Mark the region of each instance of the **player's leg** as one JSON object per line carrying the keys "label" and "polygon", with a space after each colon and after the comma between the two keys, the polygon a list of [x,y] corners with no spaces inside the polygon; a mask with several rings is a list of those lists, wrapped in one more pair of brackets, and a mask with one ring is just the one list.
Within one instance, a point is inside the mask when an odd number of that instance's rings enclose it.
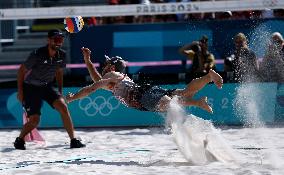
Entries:
{"label": "player's leg", "polygon": [[191,98],[200,90],[206,85],[211,82],[213,81],[218,88],[222,88],[223,82],[223,80],[221,76],[213,70],[210,70],[208,74],[199,78],[197,78],[193,80],[188,84],[186,88],[181,90],[181,89],[176,90],[176,91],[172,94],[190,98]]}
{"label": "player's leg", "polygon": [[197,100],[195,100],[190,98],[186,98],[180,97],[178,101],[181,105],[186,106],[195,106],[200,108],[210,113],[213,113],[213,110],[212,109],[207,102],[207,97],[203,97]]}
{"label": "player's leg", "polygon": [[[207,101],[207,97],[203,97],[197,100],[192,99],[188,98],[178,97],[178,102],[180,105],[187,106],[195,106],[200,108],[210,113],[212,113],[213,112],[211,107],[208,105]],[[156,109],[160,112],[166,112],[168,108],[169,102],[170,104],[171,98],[168,96],[166,95],[162,97],[158,103]]]}
{"label": "player's leg", "polygon": [[52,104],[53,107],[60,113],[64,128],[65,128],[71,140],[72,139],[74,138],[74,130],[73,123],[71,119],[70,113],[68,109],[66,104],[65,103],[63,98],[59,98],[55,100]]}
{"label": "player's leg", "polygon": [[17,137],[14,143],[14,147],[17,149],[26,149],[25,146],[25,144],[24,137],[35,128],[37,127],[40,120],[40,118],[41,112],[40,112],[42,105],[42,100],[40,95],[40,91],[39,87],[36,87],[32,85],[24,84],[24,90],[23,88],[24,98],[23,105],[27,114],[29,118],[29,121],[25,124],[24,125],[20,133],[19,137]]}
{"label": "player's leg", "polygon": [[25,124],[24,125],[20,133],[19,137],[16,138],[14,144],[15,149],[25,150],[26,149],[25,145],[25,141],[24,140],[25,136],[38,126],[39,120],[40,120],[40,116],[38,114],[34,114],[34,115],[29,116],[29,121]]}
{"label": "player's leg", "polygon": [[37,127],[40,121],[40,115],[38,114],[34,114],[29,116],[28,115],[29,119],[28,122],[25,124],[24,125],[19,136],[20,138],[24,139],[25,136],[35,128]]}
{"label": "player's leg", "polygon": [[74,137],[74,130],[73,123],[71,119],[70,113],[67,107],[67,105],[62,97],[53,102],[53,107],[60,113],[63,123],[64,127],[66,130],[70,138],[70,148],[78,148],[85,147],[86,145],[81,143],[81,141],[75,138]]}
{"label": "player's leg", "polygon": [[156,108],[156,111],[162,112],[166,112],[169,106],[169,104],[171,100],[172,99],[168,96],[166,95],[161,98],[160,99],[158,103],[155,108]]}
{"label": "player's leg", "polygon": [[50,106],[54,108],[60,113],[64,128],[65,128],[71,140],[70,147],[72,148],[76,148],[85,147],[85,145],[83,144],[78,140],[74,137],[74,130],[73,123],[71,118],[70,113],[64,100],[62,96],[53,88],[49,86],[44,89],[44,99]]}

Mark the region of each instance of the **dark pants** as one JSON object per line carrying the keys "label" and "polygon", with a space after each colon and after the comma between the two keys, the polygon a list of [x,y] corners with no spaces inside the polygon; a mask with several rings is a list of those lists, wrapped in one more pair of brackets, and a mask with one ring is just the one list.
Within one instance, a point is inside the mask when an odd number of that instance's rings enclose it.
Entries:
{"label": "dark pants", "polygon": [[54,103],[54,101],[60,98],[60,95],[58,91],[56,91],[54,87],[50,84],[43,86],[37,86],[25,83],[24,82],[23,88],[23,92],[24,98],[23,105],[29,117],[30,116],[36,114],[41,115],[41,108],[43,104],[43,100],[47,102],[52,108],[54,108],[52,104]]}
{"label": "dark pants", "polygon": [[158,111],[157,106],[162,97],[164,97],[166,95],[170,97],[172,97],[172,93],[177,89],[171,89],[167,90],[157,86],[153,86],[143,93],[141,98],[140,101],[141,105],[142,103],[143,108],[147,109],[147,111],[151,111],[153,112]]}

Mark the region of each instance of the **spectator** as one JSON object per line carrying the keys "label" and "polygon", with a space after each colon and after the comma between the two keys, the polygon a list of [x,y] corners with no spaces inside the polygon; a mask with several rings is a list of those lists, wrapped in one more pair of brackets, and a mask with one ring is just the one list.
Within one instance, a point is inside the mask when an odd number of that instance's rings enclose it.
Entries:
{"label": "spectator", "polygon": [[284,73],[283,69],[284,65],[284,43],[282,35],[278,32],[276,32],[272,34],[272,35],[268,45],[268,48],[265,55],[263,60],[260,65],[260,70],[262,77],[264,81],[280,82],[284,82]]}
{"label": "spectator", "polygon": [[274,18],[275,16],[274,15],[274,11],[270,9],[266,9],[262,11],[262,18],[265,18],[263,19],[268,18],[269,19],[270,18]]}
{"label": "spectator", "polygon": [[109,5],[118,5],[119,4],[119,0],[110,0],[108,1]]}
{"label": "spectator", "polygon": [[276,18],[283,18],[284,16],[284,9],[275,9],[273,13]]}
{"label": "spectator", "polygon": [[208,37],[204,35],[199,41],[193,41],[191,44],[183,46],[183,47],[179,49],[179,52],[184,55],[187,56],[188,59],[192,60],[192,65],[190,69],[190,73],[194,74],[194,76],[197,76],[204,75],[209,72],[210,69],[215,69],[215,59],[213,54],[208,51]]}
{"label": "spectator", "polygon": [[252,15],[251,18],[254,19],[260,19],[264,17],[261,15],[263,15],[262,11],[258,10],[254,10],[256,11],[252,11]]}
{"label": "spectator", "polygon": [[95,17],[90,17],[88,18],[87,19],[87,24],[90,28],[90,26],[94,26],[97,25],[97,21]]}
{"label": "spectator", "polygon": [[230,11],[226,11],[224,12],[219,12],[215,13],[215,18],[219,20],[228,20],[232,18],[232,12]]}
{"label": "spectator", "polygon": [[225,63],[225,71],[229,72],[230,76],[228,79],[235,82],[244,82],[257,81],[258,79],[258,70],[257,61],[255,53],[248,48],[246,36],[242,33],[238,33],[234,38],[235,48],[234,54],[230,55],[232,56],[226,58]]}

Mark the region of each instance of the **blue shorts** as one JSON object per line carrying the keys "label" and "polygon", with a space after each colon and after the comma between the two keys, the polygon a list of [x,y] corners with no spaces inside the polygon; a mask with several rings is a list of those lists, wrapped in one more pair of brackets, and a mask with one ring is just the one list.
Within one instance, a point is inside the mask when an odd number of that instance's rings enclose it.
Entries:
{"label": "blue shorts", "polygon": [[157,86],[154,86],[152,87],[143,93],[141,98],[140,101],[141,105],[142,103],[143,108],[148,109],[146,110],[154,112],[158,111],[157,108],[157,106],[162,97],[166,96],[164,95],[169,95],[167,96],[172,97],[172,93],[177,89],[173,89],[167,90]]}

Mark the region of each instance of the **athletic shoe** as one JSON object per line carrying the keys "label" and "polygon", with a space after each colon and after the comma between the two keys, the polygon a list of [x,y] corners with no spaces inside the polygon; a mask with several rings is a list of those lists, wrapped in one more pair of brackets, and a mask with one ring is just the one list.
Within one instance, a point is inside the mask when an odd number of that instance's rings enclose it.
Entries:
{"label": "athletic shoe", "polygon": [[81,143],[81,141],[75,138],[73,138],[72,140],[71,138],[70,147],[71,148],[79,148],[87,146],[86,145]]}
{"label": "athletic shoe", "polygon": [[22,138],[18,137],[17,137],[14,143],[14,145],[15,149],[24,150],[26,150],[25,143],[25,142]]}

